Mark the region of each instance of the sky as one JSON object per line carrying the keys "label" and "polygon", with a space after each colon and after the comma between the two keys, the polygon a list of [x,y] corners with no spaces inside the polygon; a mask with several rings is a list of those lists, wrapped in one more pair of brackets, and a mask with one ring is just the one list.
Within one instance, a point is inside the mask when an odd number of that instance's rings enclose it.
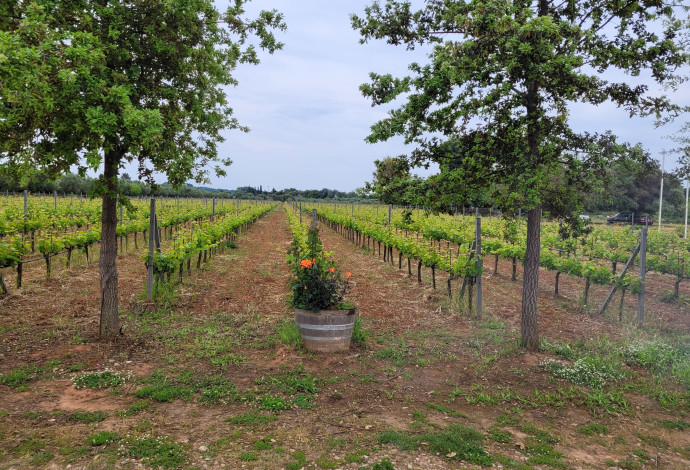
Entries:
{"label": "sky", "polygon": [[[372,124],[385,117],[389,108],[372,106],[360,93],[359,86],[368,81],[369,72],[388,73],[403,77],[410,62],[425,62],[428,50],[407,51],[404,46],[389,46],[383,40],[360,45],[358,33],[350,28],[350,13],[362,15],[365,6],[372,1],[256,0],[249,5],[252,10],[275,8],[284,13],[288,31],[277,34],[285,47],[273,55],[261,54],[261,65],[240,65],[235,74],[240,85],[227,91],[236,118],[252,131],[247,134],[232,130],[223,134],[227,140],[219,145],[219,155],[233,160],[226,177],[211,177],[211,187],[226,189],[248,186],[264,188],[331,189],[351,191],[371,181],[375,159],[409,153],[412,149],[399,138],[376,144],[368,144],[364,141]],[[579,131],[603,132],[609,129],[623,141],[642,144],[654,158],[661,160],[661,150],[673,145],[665,137],[680,127],[680,123],[655,129],[653,119],[630,118],[626,112],[611,105],[573,105],[570,124]],[[673,95],[679,104],[690,105],[690,85]],[[215,0],[221,12],[227,7],[228,0]],[[666,169],[674,167],[674,158],[667,158]],[[124,169],[134,175],[136,170]]]}

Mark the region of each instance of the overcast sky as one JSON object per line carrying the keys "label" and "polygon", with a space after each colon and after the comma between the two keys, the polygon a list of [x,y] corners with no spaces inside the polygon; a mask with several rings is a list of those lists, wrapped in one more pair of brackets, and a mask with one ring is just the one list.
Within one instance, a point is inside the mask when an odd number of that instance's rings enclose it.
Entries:
{"label": "overcast sky", "polygon": [[[404,75],[410,62],[425,60],[425,51],[406,52],[405,47],[389,46],[382,41],[360,45],[358,33],[350,29],[350,13],[360,14],[370,1],[254,0],[252,9],[277,9],[284,13],[288,29],[279,36],[285,47],[273,55],[262,54],[259,66],[240,66],[235,75],[239,82],[239,86],[228,91],[237,119],[252,130],[248,135],[234,130],[225,134],[226,141],[220,145],[220,154],[233,160],[226,178],[212,178],[212,187],[231,189],[241,186],[310,189],[328,188],[349,191],[361,186],[372,177],[374,159],[410,152],[399,139],[373,145],[363,142],[372,124],[386,115],[387,109],[380,107],[372,108],[369,101],[360,95],[358,86],[368,80],[369,72],[391,73],[398,76]],[[673,132],[674,126],[655,129],[652,119],[629,118],[626,112],[609,105],[599,106],[577,105],[572,108],[572,124],[576,129],[603,132],[609,128],[624,141],[642,144],[656,158],[661,159],[660,150],[671,143],[662,137]],[[690,85],[673,97],[681,104],[690,105]],[[226,10],[227,0],[215,0],[220,11]],[[667,170],[675,162],[667,162]]]}

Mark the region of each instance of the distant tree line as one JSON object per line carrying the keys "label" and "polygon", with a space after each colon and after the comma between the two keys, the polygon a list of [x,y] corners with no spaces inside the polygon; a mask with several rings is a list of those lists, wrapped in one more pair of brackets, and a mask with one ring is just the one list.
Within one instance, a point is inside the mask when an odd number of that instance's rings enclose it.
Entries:
{"label": "distant tree line", "polygon": [[[131,197],[147,196],[166,197],[207,198],[212,197],[230,199],[252,199],[281,201],[294,200],[322,200],[326,199],[343,200],[356,203],[363,202],[376,202],[375,195],[364,195],[362,190],[347,192],[324,188],[319,190],[300,190],[293,188],[278,190],[274,188],[269,191],[259,187],[244,186],[233,190],[199,187],[189,184],[178,187],[166,183],[153,185],[133,179],[125,172],[118,180],[118,188],[120,194]],[[94,194],[94,187],[97,183],[97,178],[83,177],[77,174],[68,173],[55,180],[50,180],[39,173],[26,182],[20,182],[6,175],[0,174],[0,192],[20,192],[27,190],[32,193],[80,194],[87,196]]]}

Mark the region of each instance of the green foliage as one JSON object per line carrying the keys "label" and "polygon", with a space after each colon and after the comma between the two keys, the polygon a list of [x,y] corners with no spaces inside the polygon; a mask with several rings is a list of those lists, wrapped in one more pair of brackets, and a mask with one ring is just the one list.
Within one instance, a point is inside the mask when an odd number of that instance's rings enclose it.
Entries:
{"label": "green foliage", "polygon": [[690,429],[690,422],[680,419],[676,420],[664,420],[659,424],[664,428],[672,430],[684,431]]}
{"label": "green foliage", "polygon": [[299,329],[296,324],[293,318],[289,318],[284,320],[281,324],[278,329],[278,335],[283,343],[294,348],[300,348],[303,342],[299,332]]}
{"label": "green foliage", "polygon": [[133,458],[142,460],[152,467],[157,468],[178,468],[185,464],[187,459],[184,451],[181,445],[173,442],[169,438],[157,437],[159,438],[147,437],[128,440],[124,454]]}
{"label": "green foliage", "polygon": [[488,437],[493,440],[500,443],[508,443],[512,441],[512,436],[509,431],[493,429],[488,432]]}
{"label": "green foliage", "polygon": [[386,458],[385,458],[380,461],[375,463],[372,467],[372,470],[395,470],[395,468],[390,460]]}
{"label": "green foliage", "polygon": [[575,384],[598,388],[609,382],[620,380],[624,376],[619,362],[593,354],[588,354],[583,357],[577,359],[572,366],[556,361],[548,361],[543,363],[543,367],[554,376],[566,379]]}
{"label": "green foliage", "polygon": [[241,461],[255,461],[259,459],[259,457],[256,453],[250,452],[242,452],[239,457]]}
{"label": "green foliage", "polygon": [[363,328],[361,319],[358,314],[355,319],[354,324],[352,335],[352,342],[357,346],[364,347],[366,343],[367,332]]}
{"label": "green foliage", "polygon": [[681,345],[677,345],[661,339],[656,339],[645,341],[639,341],[632,343],[623,349],[623,356],[628,363],[639,365],[646,368],[652,372],[658,374],[672,374],[686,387],[690,388],[690,348]]}
{"label": "green foliage", "polygon": [[259,408],[274,411],[280,411],[289,409],[291,406],[285,398],[268,393],[265,395],[258,398]]}
{"label": "green foliage", "polygon": [[606,426],[596,423],[591,423],[585,426],[577,428],[578,433],[589,436],[598,435],[609,435],[609,430]]}
{"label": "green foliage", "polygon": [[118,412],[118,416],[123,417],[129,417],[137,414],[145,410],[149,407],[149,401],[138,401],[133,404],[124,412]]}
{"label": "green foliage", "polygon": [[128,377],[119,371],[111,371],[107,370],[102,372],[88,373],[77,374],[72,380],[74,387],[78,389],[85,388],[91,388],[96,389],[116,387],[125,383]]}
{"label": "green foliage", "polygon": [[155,401],[164,402],[171,402],[178,398],[190,400],[195,394],[199,394],[198,401],[205,404],[226,403],[239,399],[239,395],[234,384],[221,375],[214,375],[210,376],[197,374],[190,371],[182,371],[175,377],[159,369],[143,381],[144,386],[135,391],[135,396],[139,398],[150,398]]}
{"label": "green foliage", "polygon": [[105,411],[97,411],[95,412],[76,412],[71,415],[70,419],[73,421],[78,421],[83,423],[87,423],[100,422],[106,419],[108,415]]}
{"label": "green foliage", "polygon": [[417,450],[423,442],[428,443],[428,451],[440,453],[444,455],[451,455],[450,459],[461,460],[481,465],[491,465],[494,459],[480,446],[483,436],[474,429],[458,425],[450,425],[449,427],[436,433],[428,433],[416,435],[394,431],[387,431],[380,434],[378,440],[382,444],[391,444],[403,450]]}

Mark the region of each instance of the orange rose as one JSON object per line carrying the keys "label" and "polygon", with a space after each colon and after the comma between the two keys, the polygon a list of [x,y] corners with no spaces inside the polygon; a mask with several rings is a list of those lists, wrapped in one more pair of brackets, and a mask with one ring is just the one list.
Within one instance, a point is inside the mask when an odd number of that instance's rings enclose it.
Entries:
{"label": "orange rose", "polygon": [[310,260],[306,259],[304,260],[302,260],[300,264],[303,269],[306,269],[311,267],[312,266],[312,262]]}
{"label": "orange rose", "polygon": [[331,267],[330,269],[329,267],[329,272],[333,273],[335,272],[335,268]]}

